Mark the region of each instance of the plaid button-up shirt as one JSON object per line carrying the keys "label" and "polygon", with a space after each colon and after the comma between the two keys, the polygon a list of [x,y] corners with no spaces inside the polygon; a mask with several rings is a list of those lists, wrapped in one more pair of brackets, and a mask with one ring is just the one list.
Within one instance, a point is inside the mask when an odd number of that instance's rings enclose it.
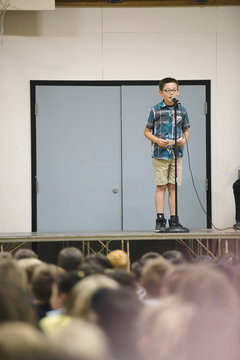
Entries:
{"label": "plaid button-up shirt", "polygon": [[[148,118],[146,123],[146,127],[152,130],[153,133],[156,137],[167,140],[175,140],[175,110],[174,106],[166,106],[163,100],[162,102],[152,107],[149,112]],[[183,136],[183,132],[190,127],[188,115],[186,109],[180,104],[178,104],[176,117],[177,123],[177,140]],[[152,157],[159,159],[165,159],[174,158],[174,153],[171,147],[168,146],[164,147],[159,147],[156,143],[152,143]],[[178,147],[177,156],[183,157],[183,147]]]}

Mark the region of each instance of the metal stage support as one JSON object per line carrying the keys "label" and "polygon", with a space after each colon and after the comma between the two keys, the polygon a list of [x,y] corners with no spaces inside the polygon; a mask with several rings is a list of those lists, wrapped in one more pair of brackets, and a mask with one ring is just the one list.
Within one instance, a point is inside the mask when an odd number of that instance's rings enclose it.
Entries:
{"label": "metal stage support", "polygon": [[82,251],[84,255],[88,255],[94,252],[97,252],[92,247],[92,242],[95,241],[100,245],[100,249],[97,250],[98,253],[108,253],[110,251],[110,243],[113,241],[120,241],[120,248],[125,251],[126,251],[130,257],[130,242],[135,241],[140,242],[143,240],[165,241],[174,240],[185,248],[191,258],[203,255],[208,255],[215,258],[221,255],[231,252],[236,254],[237,258],[240,258],[239,250],[240,232],[232,229],[229,231],[217,231],[210,229],[204,229],[199,231],[194,231],[187,233],[164,233],[158,234],[151,232],[122,232],[100,233],[85,233],[81,232],[77,233],[0,233],[0,247],[1,251],[6,251],[13,252],[24,245],[27,244],[43,242],[62,242],[66,246],[71,246],[70,242],[82,242]]}

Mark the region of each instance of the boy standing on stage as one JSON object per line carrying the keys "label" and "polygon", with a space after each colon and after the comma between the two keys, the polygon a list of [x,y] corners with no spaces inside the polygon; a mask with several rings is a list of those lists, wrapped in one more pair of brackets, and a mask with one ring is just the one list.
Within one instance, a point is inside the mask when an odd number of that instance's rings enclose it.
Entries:
{"label": "boy standing on stage", "polygon": [[[165,232],[166,220],[164,216],[165,202],[165,193],[168,188],[168,201],[170,213],[169,227],[181,226],[175,213],[175,167],[174,150],[170,141],[175,139],[175,103],[173,98],[176,99],[179,94],[178,82],[175,78],[168,77],[159,81],[159,94],[164,98],[161,102],[151,108],[148,117],[144,134],[152,143],[152,154],[156,188],[155,197],[155,203],[157,215],[155,232]],[[180,185],[182,176],[182,164],[183,148],[189,136],[189,121],[186,109],[179,103],[177,109],[177,165],[177,184]]]}

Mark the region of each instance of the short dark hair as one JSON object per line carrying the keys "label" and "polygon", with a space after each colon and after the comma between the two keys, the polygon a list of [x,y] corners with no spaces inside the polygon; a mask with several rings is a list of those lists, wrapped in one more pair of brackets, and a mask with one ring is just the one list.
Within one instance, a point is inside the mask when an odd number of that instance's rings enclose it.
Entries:
{"label": "short dark hair", "polygon": [[60,294],[64,293],[68,295],[75,284],[79,281],[80,281],[80,278],[77,272],[64,272],[62,273],[57,275],[55,280],[54,281],[56,284],[59,294]]}
{"label": "short dark hair", "polygon": [[169,77],[167,77],[159,81],[159,89],[162,91],[165,85],[165,84],[170,83],[176,83],[176,84],[178,88],[179,83],[178,85],[178,80],[174,79],[176,78]]}
{"label": "short dark hair", "polygon": [[181,264],[186,262],[186,261],[185,257],[183,253],[177,250],[168,250],[164,252],[163,252],[162,256],[168,260],[173,264]]}
{"label": "short dark hair", "polygon": [[57,261],[57,265],[63,269],[68,272],[75,271],[77,271],[84,260],[82,252],[77,248],[75,247],[66,247],[61,250],[58,255]]}
{"label": "short dark hair", "polygon": [[32,249],[24,248],[20,248],[22,249],[18,249],[14,254],[13,257],[18,260],[25,258],[38,258],[38,256]]}

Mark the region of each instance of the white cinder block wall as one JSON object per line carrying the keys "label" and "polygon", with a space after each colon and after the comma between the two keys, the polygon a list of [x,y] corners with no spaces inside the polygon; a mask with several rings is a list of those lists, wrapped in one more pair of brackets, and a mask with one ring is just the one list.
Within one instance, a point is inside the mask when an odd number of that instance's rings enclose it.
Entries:
{"label": "white cinder block wall", "polygon": [[182,80],[207,79],[212,80],[212,94],[211,98],[212,112],[212,158],[212,207],[214,224],[219,227],[231,226],[234,222],[234,201],[232,191],[232,184],[237,177],[237,171],[240,167],[240,142],[239,135],[240,117],[239,113],[240,55],[240,6],[230,7],[142,8],[65,8],[52,11],[10,11],[6,13],[4,25],[5,31],[0,51],[0,232],[31,232],[31,155],[30,110],[30,80],[156,80],[170,75]]}

